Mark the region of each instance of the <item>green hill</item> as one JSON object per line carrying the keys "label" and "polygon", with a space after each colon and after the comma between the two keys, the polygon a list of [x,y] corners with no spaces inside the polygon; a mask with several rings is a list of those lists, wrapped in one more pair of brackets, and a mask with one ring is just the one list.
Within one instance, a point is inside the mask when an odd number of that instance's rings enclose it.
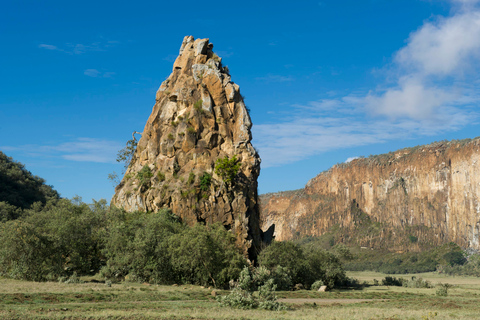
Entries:
{"label": "green hill", "polygon": [[50,186],[45,184],[45,180],[37,176],[34,176],[30,171],[26,170],[25,166],[9,157],[0,151],[0,221],[15,219],[20,215],[23,209],[29,208],[36,202],[46,203],[48,199],[58,199],[60,194]]}

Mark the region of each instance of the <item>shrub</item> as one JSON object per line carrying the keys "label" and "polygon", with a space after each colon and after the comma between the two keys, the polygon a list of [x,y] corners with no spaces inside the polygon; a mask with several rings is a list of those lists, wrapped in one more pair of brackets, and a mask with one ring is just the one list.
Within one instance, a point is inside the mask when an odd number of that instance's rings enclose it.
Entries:
{"label": "shrub", "polygon": [[445,284],[440,283],[436,286],[438,286],[438,289],[436,291],[436,295],[439,296],[448,296],[448,289],[453,286],[447,283]]}
{"label": "shrub", "polygon": [[179,222],[177,217],[168,210],[163,210],[158,213],[132,213],[120,212],[110,214],[108,231],[105,235],[105,245],[103,252],[107,260],[106,266],[102,267],[101,274],[109,280],[122,280],[128,275],[132,281],[160,283],[171,283],[177,281],[178,277],[174,272],[170,259],[169,246],[169,239],[172,235],[177,234],[186,227]]}
{"label": "shrub", "polygon": [[189,175],[187,182],[187,184],[191,185],[192,184],[194,183],[196,175],[195,177],[195,174],[192,172],[190,172]]}
{"label": "shrub", "polygon": [[169,141],[170,140],[173,141],[174,139],[174,137],[172,133],[169,133],[167,137]]}
{"label": "shrub", "polygon": [[[237,282],[230,294],[226,296],[220,296],[216,298],[222,305],[242,309],[250,309],[257,308],[268,310],[284,310],[287,308],[284,305],[278,302],[275,292],[277,286],[273,278],[269,278],[270,272],[265,268],[257,268],[252,272],[246,265],[241,272]],[[252,292],[258,290],[258,298],[252,294]]]}
{"label": "shrub", "polygon": [[187,129],[187,133],[191,135],[195,135],[196,133],[195,127],[194,129],[192,126],[189,126]]}
{"label": "shrub", "polygon": [[238,160],[236,154],[230,159],[227,155],[223,158],[217,159],[215,165],[215,173],[222,178],[223,181],[228,184],[233,184],[234,180],[237,175],[241,165]]}
{"label": "shrub", "polygon": [[322,280],[318,280],[314,282],[311,286],[311,290],[318,291],[319,288],[320,290],[320,287],[324,285],[323,281]]}
{"label": "shrub", "polygon": [[0,224],[0,274],[10,278],[37,281],[51,280],[63,276],[69,276],[75,273],[82,274],[90,274],[98,271],[102,263],[102,257],[100,253],[101,245],[98,230],[104,229],[104,218],[106,210],[106,200],[100,201],[89,206],[78,199],[69,200],[63,199],[49,201],[44,208],[28,210],[24,218]]}
{"label": "shrub", "polygon": [[197,100],[194,104],[194,108],[198,110],[200,110],[202,106],[203,102],[203,100],[199,99],[201,100]]}
{"label": "shrub", "polygon": [[387,286],[403,286],[403,284],[406,280],[402,278],[397,278],[389,276],[386,276],[382,281],[382,285]]}
{"label": "shrub", "polygon": [[458,265],[462,265],[466,263],[467,261],[467,259],[466,259],[461,251],[453,251],[446,253],[443,257],[447,263],[451,266]]}
{"label": "shrub", "polygon": [[158,181],[162,182],[163,181],[165,180],[165,174],[160,171],[157,172],[157,177]]}
{"label": "shrub", "polygon": [[176,273],[181,275],[184,282],[202,285],[213,285],[216,287],[222,287],[228,285],[229,280],[238,278],[241,271],[246,262],[240,251],[235,244],[236,239],[234,235],[226,230],[221,224],[214,224],[206,227],[197,223],[194,227],[183,229],[183,232],[173,235],[169,240],[169,249],[171,256],[172,265]]}
{"label": "shrub", "polygon": [[153,176],[153,174],[151,170],[148,165],[146,165],[137,173],[136,178],[140,180],[140,184],[141,186],[146,185],[150,182],[150,180]]}
{"label": "shrub", "polygon": [[204,192],[208,191],[210,187],[212,177],[209,173],[205,172],[200,179],[200,189]]}
{"label": "shrub", "polygon": [[258,307],[258,303],[252,296],[251,292],[238,288],[234,288],[229,295],[223,296],[217,296],[216,299],[222,306],[225,306],[240,309],[252,309]]}

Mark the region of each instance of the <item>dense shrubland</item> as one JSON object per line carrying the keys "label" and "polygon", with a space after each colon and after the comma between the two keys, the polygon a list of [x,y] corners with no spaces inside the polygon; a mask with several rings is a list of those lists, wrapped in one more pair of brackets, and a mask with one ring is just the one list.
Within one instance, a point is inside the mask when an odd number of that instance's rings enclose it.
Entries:
{"label": "dense shrubland", "polygon": [[381,249],[362,248],[355,245],[351,245],[347,246],[341,243],[334,243],[328,233],[319,237],[305,237],[294,242],[302,246],[309,246],[324,249],[336,256],[347,271],[375,271],[390,274],[401,274],[431,272],[436,271],[446,273],[453,275],[471,275],[480,276],[480,254],[477,252],[466,252],[456,244],[452,242],[436,247],[424,250],[420,252],[414,251],[399,253]]}
{"label": "dense shrubland", "polygon": [[253,286],[249,289],[255,291],[268,284],[270,289],[291,290],[298,283],[307,288],[318,279],[330,287],[344,284],[346,277],[339,260],[332,254],[320,249],[303,247],[290,242],[275,242],[263,250],[259,258],[259,267],[255,268],[242,256],[241,249],[236,246],[234,234],[219,224],[188,226],[169,210],[152,213],[139,212],[129,213],[119,209],[108,207],[105,199],[88,205],[78,198],[70,199],[52,199],[43,204],[39,202],[33,204],[30,209],[24,209],[17,219],[0,223],[0,276],[37,281],[74,279],[78,276],[100,273],[106,280],[114,282],[123,281],[147,282],[159,284],[188,283],[225,288],[234,280],[239,279],[242,270],[248,265],[255,278]]}

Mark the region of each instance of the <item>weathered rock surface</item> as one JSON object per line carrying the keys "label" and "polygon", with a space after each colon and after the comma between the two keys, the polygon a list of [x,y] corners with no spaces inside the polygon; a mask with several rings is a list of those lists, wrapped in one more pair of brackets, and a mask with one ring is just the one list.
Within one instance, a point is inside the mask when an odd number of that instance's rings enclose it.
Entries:
{"label": "weathered rock surface", "polygon": [[[287,240],[304,236],[319,236],[336,227],[344,228],[343,235],[335,241],[341,241],[346,237],[356,237],[358,245],[369,247],[387,247],[399,251],[410,250],[414,241],[417,246],[422,244],[437,245],[452,241],[463,247],[480,249],[480,138],[470,140],[432,143],[434,144],[405,149],[387,154],[354,160],[346,164],[336,165],[309,181],[304,189],[260,196],[262,224],[263,231],[274,223],[276,240]],[[357,228],[362,219],[372,220],[368,231]],[[358,233],[348,235],[348,229]]]}
{"label": "weathered rock surface", "polygon": [[[219,222],[236,234],[238,243],[251,258],[255,258],[261,239],[261,234],[257,201],[257,179],[260,169],[260,158],[251,143],[251,120],[239,90],[239,86],[232,82],[227,68],[222,67],[221,59],[212,51],[213,45],[209,43],[209,39],[196,39],[188,35],[183,41],[179,55],[174,64],[172,73],[161,85],[156,95],[156,102],[139,141],[136,151],[123,179],[116,189],[112,204],[130,211],[157,211],[162,208],[167,207],[189,224],[204,222],[208,224]],[[224,183],[214,170],[216,159],[227,157],[232,158],[235,154],[241,165],[233,186]],[[143,183],[138,173],[142,170],[146,173]],[[207,174],[212,177],[209,184]]]}

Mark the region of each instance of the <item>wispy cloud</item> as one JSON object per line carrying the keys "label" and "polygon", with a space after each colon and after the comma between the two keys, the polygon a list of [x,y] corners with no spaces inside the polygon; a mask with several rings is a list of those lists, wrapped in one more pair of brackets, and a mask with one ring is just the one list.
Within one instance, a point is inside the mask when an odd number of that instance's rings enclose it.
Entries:
{"label": "wispy cloud", "polygon": [[23,153],[27,156],[31,156],[39,158],[61,158],[66,160],[84,162],[111,163],[115,163],[116,155],[117,153],[122,147],[121,143],[102,139],[90,138],[79,138],[74,140],[57,144],[43,145],[32,145],[10,146],[0,146],[0,149],[7,151],[15,151]]}
{"label": "wispy cloud", "polygon": [[103,72],[99,71],[96,69],[88,69],[84,71],[84,75],[91,77],[97,77],[110,78],[115,75],[115,72]]}
{"label": "wispy cloud", "polygon": [[268,74],[268,75],[261,77],[256,77],[255,79],[258,81],[267,82],[265,83],[276,82],[286,82],[293,81],[294,79],[293,77],[289,76],[278,75],[272,74]]}
{"label": "wispy cloud", "polygon": [[38,47],[43,49],[63,52],[69,54],[75,55],[79,55],[87,52],[104,51],[119,44],[119,41],[98,41],[87,44],[83,44],[79,43],[76,44],[72,43],[67,43],[61,46],[54,45],[48,44],[40,44]]}
{"label": "wispy cloud", "polygon": [[[298,161],[323,152],[345,148],[387,142],[396,139],[406,139],[414,137],[434,135],[459,129],[469,124],[475,123],[479,117],[478,108],[480,101],[480,78],[477,73],[480,66],[480,11],[477,6],[479,1],[467,0],[453,0],[454,10],[450,17],[438,17],[431,21],[427,21],[417,30],[411,33],[406,45],[394,54],[393,63],[387,68],[385,82],[367,93],[346,96],[309,102],[305,105],[294,105],[291,114],[276,124],[260,124],[253,127],[256,146],[259,150],[264,167],[277,166]],[[266,79],[283,79],[270,75]]]}

